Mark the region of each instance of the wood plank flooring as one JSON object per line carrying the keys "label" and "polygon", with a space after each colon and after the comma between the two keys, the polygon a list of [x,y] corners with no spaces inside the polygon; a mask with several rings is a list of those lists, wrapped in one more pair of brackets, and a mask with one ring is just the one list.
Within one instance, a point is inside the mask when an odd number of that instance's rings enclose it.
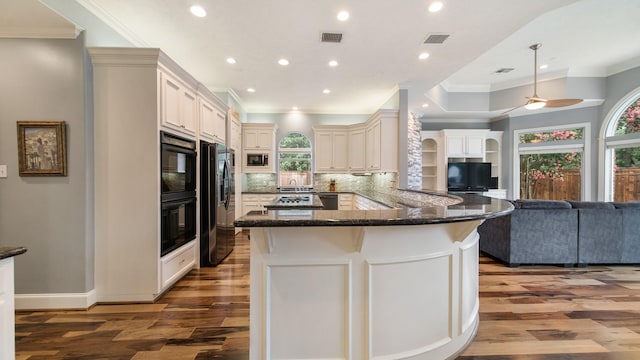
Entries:
{"label": "wood plank flooring", "polygon": [[[86,311],[54,311],[16,312],[16,351],[18,360],[59,359],[125,359],[138,360],[157,359],[198,360],[211,359],[248,360],[249,333],[249,248],[246,232],[238,236],[236,249],[220,266],[192,271],[154,304],[98,305]],[[598,359],[625,360],[640,359],[640,267],[633,266],[570,268],[547,266],[528,266],[512,269],[481,256],[480,273],[481,320],[477,338],[458,359],[505,360],[593,360]]]}

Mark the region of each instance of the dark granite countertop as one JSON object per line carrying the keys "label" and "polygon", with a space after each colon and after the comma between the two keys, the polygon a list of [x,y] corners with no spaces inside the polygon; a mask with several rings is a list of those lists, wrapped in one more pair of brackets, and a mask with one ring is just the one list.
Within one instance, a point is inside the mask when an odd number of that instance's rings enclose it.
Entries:
{"label": "dark granite countertop", "polygon": [[372,192],[353,192],[383,204],[393,207],[392,209],[368,210],[301,210],[297,209],[253,211],[236,220],[234,224],[238,227],[272,227],[295,226],[374,226],[397,225],[416,225],[438,223],[444,223],[492,218],[509,214],[513,209],[513,205],[508,201],[471,194],[459,194],[455,195],[406,190],[396,190],[391,194]]}
{"label": "dark granite countertop", "polygon": [[3,259],[13,257],[24,253],[28,250],[24,247],[0,247],[0,259]]}

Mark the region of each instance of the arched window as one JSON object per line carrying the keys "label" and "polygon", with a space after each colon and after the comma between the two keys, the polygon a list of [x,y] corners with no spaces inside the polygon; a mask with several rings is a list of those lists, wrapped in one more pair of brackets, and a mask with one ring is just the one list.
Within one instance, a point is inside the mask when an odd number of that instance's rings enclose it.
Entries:
{"label": "arched window", "polygon": [[286,135],[280,140],[278,148],[278,186],[285,189],[290,188],[311,187],[313,182],[312,165],[312,148],[310,140],[304,135],[300,133],[293,132]]}
{"label": "arched window", "polygon": [[608,201],[625,201],[640,200],[640,87],[629,94],[614,106],[607,116],[606,120],[603,125],[604,137],[604,158],[600,165],[604,168],[604,178],[600,182],[604,184],[601,188],[600,197]]}

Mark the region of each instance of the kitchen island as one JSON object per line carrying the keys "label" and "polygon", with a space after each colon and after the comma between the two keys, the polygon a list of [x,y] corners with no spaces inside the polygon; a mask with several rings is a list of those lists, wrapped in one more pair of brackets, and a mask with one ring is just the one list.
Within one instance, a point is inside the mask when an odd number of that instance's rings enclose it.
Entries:
{"label": "kitchen island", "polygon": [[0,247],[0,359],[7,360],[15,359],[15,314],[14,297],[15,293],[14,286],[14,257],[22,254],[28,251],[23,247]]}
{"label": "kitchen island", "polygon": [[235,225],[250,228],[251,254],[250,359],[450,359],[460,352],[473,340],[478,326],[478,235],[476,229],[484,219],[508,214],[514,209],[509,202],[475,195],[450,196],[395,190],[393,194],[367,194],[372,199],[394,208],[375,210],[321,210],[293,209],[253,211],[236,221]]}

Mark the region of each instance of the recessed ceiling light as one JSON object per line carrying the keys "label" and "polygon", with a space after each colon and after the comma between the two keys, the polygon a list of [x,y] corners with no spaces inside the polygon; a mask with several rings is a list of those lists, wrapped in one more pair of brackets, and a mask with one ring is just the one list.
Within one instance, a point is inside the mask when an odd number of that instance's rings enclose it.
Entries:
{"label": "recessed ceiling light", "polygon": [[425,108],[429,107],[429,104],[427,103],[425,103],[421,105],[423,106],[421,107]]}
{"label": "recessed ceiling light", "polygon": [[420,54],[419,57],[420,60],[424,60],[428,58],[430,56],[429,53],[424,52]]}
{"label": "recessed ceiling light", "polygon": [[544,65],[540,65],[539,69],[540,67],[540,69],[544,69],[548,68],[548,65],[546,64],[542,64]]}
{"label": "recessed ceiling light", "polygon": [[230,64],[235,64],[236,62],[236,60],[234,58],[230,57],[226,59],[226,62]]}
{"label": "recessed ceiling light", "polygon": [[335,67],[338,66],[338,62],[336,60],[333,60],[329,61],[328,65],[331,67]]}
{"label": "recessed ceiling light", "polygon": [[331,91],[328,89],[324,89],[323,92],[325,94],[329,94]]}
{"label": "recessed ceiling light", "polygon": [[278,60],[278,64],[283,65],[281,66],[285,66],[289,65],[289,61],[286,59],[283,58]]}
{"label": "recessed ceiling light", "polygon": [[191,5],[190,11],[194,16],[199,17],[205,17],[206,15],[206,10],[200,6],[196,5],[192,6]]}
{"label": "recessed ceiling light", "polygon": [[345,21],[349,19],[350,15],[348,11],[342,10],[344,11],[340,11],[337,15],[337,19],[340,21]]}
{"label": "recessed ceiling light", "polygon": [[433,12],[432,13],[440,11],[443,7],[443,3],[439,1],[434,1],[436,2],[431,3],[428,8],[429,12]]}
{"label": "recessed ceiling light", "polygon": [[254,88],[247,88],[247,92],[252,93],[256,91]]}
{"label": "recessed ceiling light", "polygon": [[292,109],[292,110],[297,111],[298,109],[298,107],[297,106],[293,106]]}

